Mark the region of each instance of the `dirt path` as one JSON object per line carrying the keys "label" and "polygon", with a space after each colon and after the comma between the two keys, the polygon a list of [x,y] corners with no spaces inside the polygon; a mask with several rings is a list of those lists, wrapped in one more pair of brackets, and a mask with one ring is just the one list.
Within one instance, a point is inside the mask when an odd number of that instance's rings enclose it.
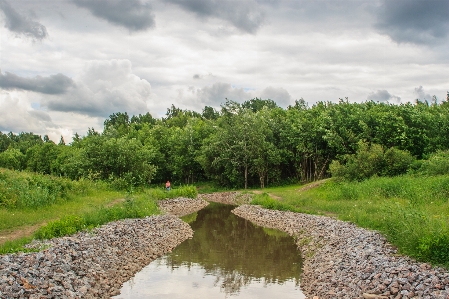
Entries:
{"label": "dirt path", "polygon": [[42,226],[46,224],[45,222],[41,223],[30,226],[25,226],[14,228],[13,230],[9,230],[1,232],[0,233],[0,245],[2,245],[9,241],[17,240],[18,239],[31,236],[32,235]]}
{"label": "dirt path", "polygon": [[[281,200],[282,198],[278,196],[274,195],[270,193],[267,193],[270,197],[277,200]],[[260,194],[264,193],[263,191],[259,190],[256,190],[254,191],[251,192],[255,194]]]}
{"label": "dirt path", "polygon": [[[2,245],[9,241],[17,240],[25,237],[29,237],[33,235],[39,228],[47,224],[47,222],[42,222],[37,224],[24,226],[16,227],[12,229],[5,230],[0,232],[0,245]],[[106,205],[108,208],[125,201],[125,198],[117,198]]]}
{"label": "dirt path", "polygon": [[299,192],[301,192],[309,190],[317,187],[321,185],[330,179],[324,179],[322,180],[316,181],[306,185],[296,190]]}

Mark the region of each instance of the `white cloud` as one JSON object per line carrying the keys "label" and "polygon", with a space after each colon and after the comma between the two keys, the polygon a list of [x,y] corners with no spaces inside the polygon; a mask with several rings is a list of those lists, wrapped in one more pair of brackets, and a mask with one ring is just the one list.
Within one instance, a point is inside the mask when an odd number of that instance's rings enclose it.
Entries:
{"label": "white cloud", "polygon": [[48,128],[57,128],[58,126],[53,123],[49,114],[45,111],[36,110],[32,109],[28,102],[22,100],[15,94],[11,94],[7,92],[0,92],[0,131],[10,131],[18,133],[22,131],[39,133],[46,132]]}

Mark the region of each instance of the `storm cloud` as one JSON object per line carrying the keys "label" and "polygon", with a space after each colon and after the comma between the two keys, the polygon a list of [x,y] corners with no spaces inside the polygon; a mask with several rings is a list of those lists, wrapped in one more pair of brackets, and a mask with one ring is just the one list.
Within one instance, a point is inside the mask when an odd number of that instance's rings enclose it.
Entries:
{"label": "storm cloud", "polygon": [[42,40],[48,36],[48,34],[45,26],[40,23],[18,13],[9,3],[4,0],[0,0],[0,8],[3,12],[5,17],[5,22],[4,26],[10,31],[22,36],[28,37],[35,40]]}
{"label": "storm cloud", "polygon": [[19,76],[9,72],[5,72],[4,76],[0,71],[0,88],[7,90],[21,90],[32,91],[41,93],[46,94],[62,94],[66,92],[69,88],[74,86],[74,83],[72,79],[60,73],[46,77],[40,76],[36,76],[33,78],[27,78]]}
{"label": "storm cloud", "polygon": [[202,18],[209,18],[211,17],[221,19],[229,22],[234,26],[242,31],[253,34],[256,33],[259,28],[263,23],[265,19],[265,14],[261,9],[258,3],[253,0],[243,1],[221,0],[170,0],[168,1],[178,5],[187,11],[191,12]]}
{"label": "storm cloud", "polygon": [[378,11],[378,22],[375,26],[380,32],[389,36],[395,41],[399,43],[406,42],[418,44],[431,44],[438,43],[448,36],[449,28],[449,20],[448,16],[449,8],[449,1],[445,0],[434,0],[430,1],[420,0],[396,1],[390,1],[384,0]]}
{"label": "storm cloud", "polygon": [[98,0],[94,1],[90,0],[71,0],[74,4],[80,7],[88,9],[92,14],[113,24],[122,26],[132,31],[143,31],[155,26],[155,18],[150,5],[141,3],[139,0]]}

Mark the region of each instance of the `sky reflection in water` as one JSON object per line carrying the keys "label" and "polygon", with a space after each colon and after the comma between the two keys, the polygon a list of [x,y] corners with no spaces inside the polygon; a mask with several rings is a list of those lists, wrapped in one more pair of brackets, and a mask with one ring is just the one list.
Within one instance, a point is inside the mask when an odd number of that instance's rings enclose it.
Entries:
{"label": "sky reflection in water", "polygon": [[292,238],[282,232],[255,226],[247,221],[229,212],[235,207],[213,203],[206,208],[184,218],[192,227],[195,233],[193,238],[182,243],[171,253],[152,262],[132,279],[124,284],[120,295],[113,298],[184,298],[228,298],[232,297],[245,298],[305,298],[299,288],[299,277],[301,269],[301,257]]}

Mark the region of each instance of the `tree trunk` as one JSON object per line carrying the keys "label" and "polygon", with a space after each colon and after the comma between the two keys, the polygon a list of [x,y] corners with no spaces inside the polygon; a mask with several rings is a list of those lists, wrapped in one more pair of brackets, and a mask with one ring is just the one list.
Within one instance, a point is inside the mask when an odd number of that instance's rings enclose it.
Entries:
{"label": "tree trunk", "polygon": [[244,186],[245,184],[245,189],[247,189],[247,183],[248,171],[248,167],[249,166],[245,165],[245,171],[244,175],[245,177],[245,181]]}

